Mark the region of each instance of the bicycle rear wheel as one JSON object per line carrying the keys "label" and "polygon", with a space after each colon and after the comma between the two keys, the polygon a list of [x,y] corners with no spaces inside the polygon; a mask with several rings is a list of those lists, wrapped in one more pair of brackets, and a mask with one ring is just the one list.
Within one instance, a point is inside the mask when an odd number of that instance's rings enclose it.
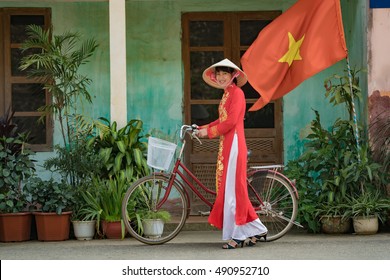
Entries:
{"label": "bicycle rear wheel", "polygon": [[248,178],[248,193],[250,200],[258,215],[261,221],[268,228],[267,241],[272,241],[280,238],[288,232],[293,225],[297,215],[297,211],[298,207],[296,195],[294,194],[294,190],[290,183],[279,174],[272,171],[265,170],[261,170],[251,174]]}
{"label": "bicycle rear wheel", "polygon": [[[180,186],[174,182],[171,189],[168,193],[165,202],[163,199],[167,191],[169,180],[165,175],[153,174],[152,175],[144,177],[135,182],[127,191],[122,202],[122,217],[127,231],[135,238],[141,242],[151,245],[163,244],[174,238],[180,231],[184,225],[187,217],[187,199],[185,194]],[[168,221],[164,222],[161,219],[157,220],[151,218],[157,218],[161,215],[161,211],[165,211],[162,216],[169,216]],[[155,230],[158,232],[153,232]]]}

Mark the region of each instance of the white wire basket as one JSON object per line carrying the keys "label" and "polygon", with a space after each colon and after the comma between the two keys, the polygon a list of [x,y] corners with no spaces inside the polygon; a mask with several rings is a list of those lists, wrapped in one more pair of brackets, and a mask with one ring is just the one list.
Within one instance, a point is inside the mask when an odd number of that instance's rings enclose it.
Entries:
{"label": "white wire basket", "polygon": [[177,144],[172,143],[158,138],[150,137],[148,139],[148,147],[147,162],[148,166],[156,169],[165,171],[169,169],[171,163],[176,150]]}

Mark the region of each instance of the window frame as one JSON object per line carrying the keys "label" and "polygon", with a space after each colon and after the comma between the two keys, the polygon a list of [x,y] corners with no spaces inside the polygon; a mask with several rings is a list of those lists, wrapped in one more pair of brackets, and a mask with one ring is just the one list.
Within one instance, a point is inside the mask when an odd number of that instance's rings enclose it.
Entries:
{"label": "window frame", "polygon": [[[0,35],[2,39],[0,42],[0,63],[0,114],[3,115],[12,103],[12,84],[31,84],[38,83],[38,79],[32,79],[25,76],[12,76],[11,54],[12,50],[20,47],[22,43],[11,43],[11,17],[16,15],[25,16],[44,16],[44,25],[47,30],[51,24],[51,8],[0,8]],[[28,145],[30,149],[37,152],[44,151],[53,151],[53,122],[51,114],[45,116],[45,121],[44,125],[46,130],[45,136],[45,143],[41,144],[30,144]],[[36,111],[31,111],[21,112],[15,111],[14,117],[41,117],[44,113]],[[45,103],[46,105],[51,103],[51,96],[47,90],[45,92]]]}

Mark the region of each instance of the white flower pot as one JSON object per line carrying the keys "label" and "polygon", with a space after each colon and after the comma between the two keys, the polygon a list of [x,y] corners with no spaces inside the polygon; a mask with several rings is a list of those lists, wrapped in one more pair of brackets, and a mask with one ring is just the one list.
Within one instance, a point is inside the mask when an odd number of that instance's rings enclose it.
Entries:
{"label": "white flower pot", "polygon": [[158,238],[162,235],[164,227],[164,221],[160,219],[144,219],[142,222],[143,227],[144,231],[144,235],[149,238]]}
{"label": "white flower pot", "polygon": [[79,240],[90,240],[94,238],[95,232],[96,221],[72,221],[74,232],[75,237]]}
{"label": "white flower pot", "polygon": [[356,234],[373,234],[377,233],[379,225],[378,221],[378,217],[376,216],[363,217],[359,216],[360,217],[354,217],[353,220],[353,224],[354,230]]}

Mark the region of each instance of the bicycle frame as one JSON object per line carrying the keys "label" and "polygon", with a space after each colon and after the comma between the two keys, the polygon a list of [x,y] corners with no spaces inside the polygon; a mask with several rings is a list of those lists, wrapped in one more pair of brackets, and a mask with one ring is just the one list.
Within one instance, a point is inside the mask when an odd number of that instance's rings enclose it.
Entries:
{"label": "bicycle frame", "polygon": [[[166,191],[164,196],[158,205],[158,207],[164,204],[171,190],[173,183],[176,182],[181,186],[187,197],[188,206],[190,209],[190,202],[187,189],[184,186],[179,180],[178,182],[177,176],[179,176],[192,191],[207,205],[211,208],[213,206],[213,202],[212,202],[202,195],[190,180],[192,179],[201,189],[210,194],[214,197],[216,196],[216,192],[209,189],[182,163],[181,158],[183,152],[186,144],[186,140],[183,140],[183,144],[180,151],[179,155],[176,159],[174,167],[170,175],[170,180]],[[261,210],[261,207],[265,205],[262,200],[253,187],[247,180],[248,185],[251,189],[260,203],[260,207],[256,207],[255,211]],[[179,168],[183,169],[183,173]]]}
{"label": "bicycle frame", "polygon": [[[190,209],[190,201],[187,189],[182,182],[180,182],[177,178],[178,175],[192,191],[207,205],[211,208],[213,206],[213,202],[212,202],[202,195],[190,180],[191,179],[203,190],[207,193],[212,194],[214,198],[216,196],[216,192],[209,189],[182,163],[181,158],[186,145],[186,141],[183,136],[182,141],[183,145],[182,146],[179,154],[175,161],[175,164],[171,173],[170,174],[162,173],[158,173],[164,175],[169,176],[169,183],[166,191],[164,196],[156,207],[160,208],[166,201],[170,193],[172,186],[175,182],[182,188],[187,198],[188,206]],[[264,172],[272,172],[279,175],[287,181],[292,187],[295,195],[298,199],[298,192],[296,188],[294,183],[287,178],[287,177],[280,173],[274,168],[282,167],[278,165],[276,166],[269,166],[275,169],[268,169],[268,167],[262,167],[252,168],[252,170],[248,172],[247,177],[259,171],[256,169],[260,169]],[[255,211],[261,211],[264,205],[263,201],[259,195],[252,186],[247,179],[247,185],[255,195],[261,206],[255,207]],[[180,167],[184,172],[179,169]]]}
{"label": "bicycle frame", "polygon": [[[183,144],[181,148],[179,156],[176,159],[174,167],[170,174],[169,183],[166,191],[164,196],[161,200],[157,207],[161,207],[167,199],[172,188],[172,185],[176,182],[181,186],[187,197],[188,206],[190,209],[190,202],[188,198],[189,197],[188,192],[183,183],[179,181],[177,177],[180,177],[185,183],[204,203],[210,207],[212,207],[213,203],[201,194],[198,190],[190,180],[191,179],[195,181],[195,183],[199,185],[201,189],[208,193],[213,195],[215,198],[216,192],[209,189],[181,162],[181,157],[184,150],[186,143],[183,139]],[[184,172],[183,172],[178,168],[182,168]],[[167,175],[169,174],[162,173],[161,174]]]}

